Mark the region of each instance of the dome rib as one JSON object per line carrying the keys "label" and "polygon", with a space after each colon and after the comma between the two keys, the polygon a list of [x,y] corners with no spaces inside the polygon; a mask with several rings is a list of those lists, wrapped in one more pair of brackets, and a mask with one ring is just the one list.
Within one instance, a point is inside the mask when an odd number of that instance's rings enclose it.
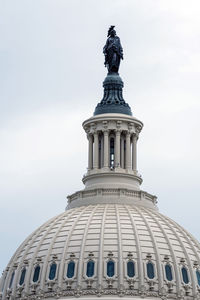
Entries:
{"label": "dome rib", "polygon": [[[34,264],[40,248],[44,240],[47,236],[53,227],[57,222],[63,218],[63,214],[61,214],[59,215],[53,219],[53,223],[51,218],[50,223],[49,221],[50,225],[44,233],[42,237],[38,243],[38,244],[30,262],[30,264],[27,276],[27,284],[25,288],[25,292],[28,292],[30,290],[31,278],[32,271],[34,267]],[[46,225],[42,226],[41,231],[44,230],[45,226]]]}
{"label": "dome rib", "polygon": [[[44,290],[45,284],[45,279],[47,275],[48,265],[49,261],[53,246],[58,235],[63,226],[68,218],[68,213],[67,216],[63,215],[62,216],[60,222],[61,220],[60,226],[57,228],[56,232],[53,237],[49,245],[46,256],[45,257],[43,268],[43,271],[41,277],[41,290]],[[63,217],[63,221],[62,219]]]}
{"label": "dome rib", "polygon": [[77,288],[81,287],[81,283],[83,274],[84,258],[84,252],[86,240],[89,226],[90,226],[91,220],[93,218],[94,214],[99,207],[99,205],[97,205],[94,207],[90,205],[86,207],[88,208],[86,209],[90,208],[91,212],[91,213],[89,217],[88,222],[86,224],[86,229],[85,227],[84,234],[82,240],[80,253],[79,260],[77,276]]}
{"label": "dome rib", "polygon": [[[184,254],[187,261],[187,265],[189,269],[190,276],[191,282],[193,293],[194,295],[196,294],[196,290],[194,285],[195,279],[194,277],[193,270],[191,263],[191,261],[189,257],[187,251],[186,253],[185,247],[181,239],[172,225],[173,224],[177,229],[177,225],[174,221],[175,224],[172,223],[174,222],[170,219],[166,217],[164,219],[162,215],[160,215],[160,217],[163,221],[172,231],[176,237],[180,244],[182,249],[183,249]],[[178,265],[176,262],[176,266],[178,267]]]}
{"label": "dome rib", "polygon": [[[200,258],[198,253],[193,244],[194,242],[195,244],[195,241],[193,237],[187,233],[186,232],[183,227],[182,229],[179,224],[178,224],[174,221],[166,217],[166,219],[168,219],[175,225],[177,226],[175,227],[178,227],[180,231],[181,231],[185,238],[188,242],[192,248],[193,252],[194,252],[197,259],[199,266],[200,264]],[[189,238],[190,236],[190,240]]]}
{"label": "dome rib", "polygon": [[157,224],[166,240],[170,250],[173,262],[173,266],[176,280],[176,290],[178,294],[180,292],[180,288],[181,284],[180,281],[180,277],[177,266],[177,261],[175,253],[171,244],[171,242],[166,233],[164,229],[160,224],[156,218],[156,217],[161,220],[164,221],[160,218],[160,214],[156,214],[156,216],[149,210],[144,209],[146,212],[150,214],[150,215],[156,223]]}
{"label": "dome rib", "polygon": [[[13,270],[14,262],[18,261],[20,256],[19,254],[21,253],[21,249],[24,249],[24,251],[23,255],[22,255],[17,268],[16,271],[16,275],[13,284],[13,288],[12,295],[14,295],[16,291],[17,284],[19,277],[20,269],[25,259],[27,254],[30,249],[31,245],[33,245],[38,237],[41,233],[43,229],[44,228],[49,225],[54,219],[56,223],[56,217],[54,218],[52,218],[33,232],[22,244],[17,250],[15,254],[14,253],[14,257],[12,265],[10,266],[10,270],[9,272],[10,274],[7,275],[7,281],[5,286],[6,290],[8,287],[10,276],[11,273],[12,275]],[[28,272],[30,272],[32,268],[31,264],[29,264]],[[27,283],[26,288],[27,290],[29,286],[29,285]],[[28,273],[27,276],[28,278]],[[31,265],[31,269],[30,267]]]}
{"label": "dome rib", "polygon": [[153,232],[149,224],[146,219],[146,216],[143,215],[143,212],[145,212],[145,210],[141,209],[141,211],[135,207],[136,210],[141,217],[143,219],[144,223],[148,229],[151,237],[151,241],[152,241],[154,247],[156,260],[157,274],[158,289],[159,289],[160,291],[163,286],[163,278],[161,270],[160,259],[160,257],[158,249]]}
{"label": "dome rib", "polygon": [[125,205],[127,206],[124,207],[126,207],[128,214],[132,224],[132,226],[134,233],[136,242],[137,258],[138,258],[137,263],[138,273],[139,283],[139,287],[141,290],[144,285],[144,273],[143,268],[142,257],[141,252],[142,254],[141,246],[139,241],[139,237],[137,229],[134,218],[133,217],[131,213],[131,212],[133,209],[133,207]]}
{"label": "dome rib", "polygon": [[[71,228],[68,233],[63,250],[62,256],[60,264],[60,270],[58,280],[58,286],[62,288],[62,279],[64,271],[65,262],[67,254],[67,247],[68,247],[71,236],[76,225],[80,219],[81,217],[87,209],[88,208],[87,206],[83,208],[85,209],[80,210],[82,211],[81,212],[74,222]],[[74,216],[77,212],[75,209],[70,216],[70,218]]]}
{"label": "dome rib", "polygon": [[106,204],[103,212],[102,219],[102,223],[100,236],[99,249],[99,255],[98,272],[98,289],[101,290],[102,288],[103,269],[104,252],[104,239],[105,221],[106,215],[108,207],[108,204]]}
{"label": "dome rib", "polygon": [[120,219],[119,214],[120,216],[119,205],[118,207],[115,203],[115,208],[117,219],[117,223],[118,241],[118,259],[119,273],[119,279],[118,286],[121,291],[122,287],[124,288],[124,280],[123,259],[122,242],[121,225]]}

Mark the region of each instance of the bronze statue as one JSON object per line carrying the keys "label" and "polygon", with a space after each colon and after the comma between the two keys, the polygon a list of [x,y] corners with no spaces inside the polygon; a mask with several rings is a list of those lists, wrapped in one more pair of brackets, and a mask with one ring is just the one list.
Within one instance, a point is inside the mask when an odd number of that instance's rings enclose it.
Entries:
{"label": "bronze statue", "polygon": [[120,62],[121,59],[123,59],[123,49],[120,42],[120,38],[116,35],[116,32],[114,28],[116,26],[110,26],[109,30],[108,31],[108,37],[106,43],[106,44],[103,49],[103,52],[105,56],[105,63],[104,63],[107,68],[109,73],[118,73]]}

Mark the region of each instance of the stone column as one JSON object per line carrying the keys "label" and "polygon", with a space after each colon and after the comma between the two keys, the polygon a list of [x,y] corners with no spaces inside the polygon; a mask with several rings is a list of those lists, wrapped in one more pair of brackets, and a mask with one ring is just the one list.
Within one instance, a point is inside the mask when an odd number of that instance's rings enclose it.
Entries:
{"label": "stone column", "polygon": [[93,167],[93,138],[92,134],[88,134],[88,170],[91,170]]}
{"label": "stone column", "polygon": [[121,136],[121,152],[120,150],[121,158],[121,168],[124,168],[124,138],[125,137]]}
{"label": "stone column", "polygon": [[99,157],[99,145],[98,134],[96,131],[94,134],[94,158],[93,167],[94,169],[98,169]]}
{"label": "stone column", "polygon": [[116,130],[115,143],[115,167],[119,168],[120,166],[120,137],[121,133],[120,130]]}
{"label": "stone column", "polygon": [[134,172],[137,172],[137,135],[135,134],[133,135],[132,144],[132,168]]}
{"label": "stone column", "polygon": [[126,133],[126,169],[129,170],[131,169],[131,150],[130,137],[130,133],[128,130]]}
{"label": "stone column", "polygon": [[108,140],[108,130],[105,130],[104,133],[104,162],[103,164],[104,168],[108,168],[108,160],[109,162],[108,154],[109,156],[108,151],[108,145],[109,147],[108,143],[109,145]]}
{"label": "stone column", "polygon": [[102,152],[104,152],[103,148],[104,149],[103,145],[104,143],[104,137],[105,136],[101,135],[101,156],[100,160],[101,164],[101,168],[103,168],[104,162],[103,163],[104,159],[103,161],[104,153]]}

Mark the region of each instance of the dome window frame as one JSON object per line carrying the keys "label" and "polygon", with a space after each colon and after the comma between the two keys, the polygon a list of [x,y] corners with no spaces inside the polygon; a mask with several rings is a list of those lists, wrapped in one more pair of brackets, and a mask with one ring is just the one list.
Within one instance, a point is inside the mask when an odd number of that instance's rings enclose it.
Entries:
{"label": "dome window frame", "polygon": [[[97,261],[94,257],[94,255],[91,251],[88,256],[87,260],[84,261],[84,275],[83,277],[87,280],[92,280],[96,277],[97,271]],[[94,269],[93,274],[92,276],[88,276],[87,274],[87,270],[88,264],[91,260],[94,264]]]}
{"label": "dome window frame", "polygon": [[[135,259],[133,259],[133,257],[132,253],[130,253],[126,256],[128,257],[124,260],[124,271],[125,277],[128,281],[133,280],[135,280],[138,276],[137,267],[137,263]],[[132,277],[131,278],[128,274],[128,263],[131,262],[134,264],[134,276]]]}
{"label": "dome window frame", "polygon": [[[42,267],[40,263],[36,263],[33,268],[31,277],[31,281],[33,285],[38,284],[40,281],[42,271]],[[40,268],[39,271],[37,278],[36,282],[34,279],[35,273],[36,268]]]}
{"label": "dome window frame", "polygon": [[[157,273],[156,262],[154,262],[154,259],[153,259],[151,254],[147,254],[146,259],[146,261],[144,261],[144,267],[145,273],[145,277],[148,282],[150,281],[152,282],[156,282],[158,280]],[[147,269],[148,264],[152,264],[154,273],[154,277],[152,278],[151,279],[148,275],[148,271]]]}
{"label": "dome window frame", "polygon": [[[190,275],[188,267],[184,264],[183,263],[180,267],[180,272],[181,280],[183,285],[186,286],[190,285],[191,279],[190,280]],[[187,270],[186,271],[186,275],[188,280],[186,281],[188,282],[185,282],[183,273],[183,269]]]}
{"label": "dome window frame", "polygon": [[[96,265],[94,260],[92,259],[90,259],[86,262],[85,267],[85,272],[84,272],[86,277],[90,279],[93,279],[95,276],[95,271]],[[93,274],[90,276],[88,276],[88,274],[90,271],[88,268],[88,266],[91,262],[93,264],[92,268],[93,268],[92,272],[93,270]]]}
{"label": "dome window frame", "polygon": [[4,271],[3,272],[0,282],[0,289],[1,293],[3,293],[5,289],[6,282],[8,277],[8,269],[7,269]]}
{"label": "dome window frame", "polygon": [[[73,280],[75,278],[76,268],[76,262],[72,259],[70,259],[66,264],[65,279],[69,280]],[[68,270],[69,266],[72,262],[74,265],[73,271],[73,275],[74,276],[68,277]]]}
{"label": "dome window frame", "polygon": [[[116,279],[118,272],[118,262],[111,251],[108,253],[108,257],[104,260],[104,276],[108,282],[109,281],[112,280],[112,281]],[[114,275],[111,277],[107,275],[107,265],[109,261],[112,261],[114,264]]]}
{"label": "dome window frame", "polygon": [[[200,289],[200,269],[198,268],[196,268],[195,272],[196,278],[198,289]],[[199,275],[198,276],[198,274],[199,274]]]}
{"label": "dome window frame", "polygon": [[[50,262],[47,269],[47,275],[46,273],[47,277],[47,281],[49,282],[53,282],[57,279],[58,269],[58,263],[54,260]],[[53,267],[55,264],[56,268],[54,272],[55,273],[53,278],[52,279],[50,278],[51,272],[52,265]]]}
{"label": "dome window frame", "polygon": [[15,271],[14,269],[11,273],[9,280],[9,286],[8,284],[9,289],[12,289],[15,277]]}
{"label": "dome window frame", "polygon": [[[173,266],[171,262],[167,262],[163,264],[163,268],[164,278],[167,283],[173,283],[175,280],[174,270]],[[171,271],[171,275],[172,279],[170,281],[169,278],[167,278],[167,274],[166,267],[169,266]]]}
{"label": "dome window frame", "polygon": [[155,265],[150,261],[146,263],[146,270],[148,279],[152,279],[151,280],[155,279]]}
{"label": "dome window frame", "polygon": [[24,265],[21,269],[19,280],[18,285],[19,287],[23,287],[25,285],[25,281],[26,277],[27,269]]}
{"label": "dome window frame", "polygon": [[[67,282],[74,281],[74,280],[77,276],[78,261],[74,253],[71,253],[69,256],[69,257],[65,263],[64,272],[64,274],[63,279]],[[67,277],[68,265],[72,260],[75,264],[74,271],[74,276],[71,278],[69,278]]]}
{"label": "dome window frame", "polygon": [[[108,278],[113,278],[115,274],[115,262],[111,259],[107,261],[106,268],[106,274]],[[111,263],[112,265],[113,270],[109,270],[110,267],[109,266]],[[111,273],[112,271],[112,275],[108,275],[110,271]]]}

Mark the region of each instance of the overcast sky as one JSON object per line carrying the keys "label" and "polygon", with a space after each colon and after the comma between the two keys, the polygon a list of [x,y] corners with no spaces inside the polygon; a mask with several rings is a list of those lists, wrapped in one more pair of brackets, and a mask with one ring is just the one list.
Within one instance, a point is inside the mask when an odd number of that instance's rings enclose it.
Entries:
{"label": "overcast sky", "polygon": [[200,61],[200,0],[194,0],[71,0],[0,0],[0,242],[0,273],[4,269],[15,250],[28,235],[48,219],[64,211],[66,204],[66,195],[83,188],[81,180],[87,166],[87,140],[81,123],[92,115],[95,107],[102,97],[102,82],[106,74],[102,49],[106,40],[107,31],[110,25],[116,25],[116,30],[124,49],[124,60],[121,64],[120,74],[124,81],[124,98],[132,108],[133,115],[145,123],[138,144],[138,168],[144,179],[142,189],[158,196],[160,212],[172,218],[184,227],[200,240],[199,214],[200,210]]}

